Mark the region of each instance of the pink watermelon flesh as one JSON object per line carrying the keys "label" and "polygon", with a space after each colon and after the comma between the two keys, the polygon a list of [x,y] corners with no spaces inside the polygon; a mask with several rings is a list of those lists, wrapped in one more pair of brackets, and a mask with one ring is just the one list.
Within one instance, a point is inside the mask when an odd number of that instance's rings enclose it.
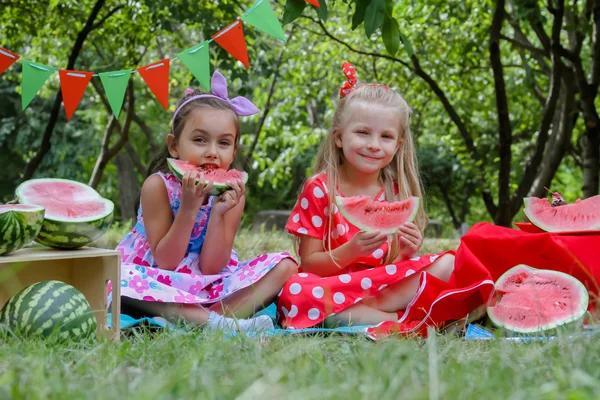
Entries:
{"label": "pink watermelon flesh", "polygon": [[600,229],[600,194],[583,200],[579,200],[573,204],[552,207],[551,203],[545,198],[541,198],[529,197],[524,199],[524,212],[529,220],[535,225],[544,230],[550,232],[571,232],[592,230],[596,230]]}
{"label": "pink watermelon flesh", "polygon": [[185,172],[192,171],[197,171],[204,174],[207,181],[211,181],[217,184],[225,184],[225,182],[239,180],[245,181],[247,174],[243,172],[233,169],[227,170],[219,168],[216,168],[196,166],[185,161],[174,159],[168,159],[172,170],[175,169],[175,173],[181,178]]}
{"label": "pink watermelon flesh", "polygon": [[88,186],[83,185],[79,185],[75,182],[69,181],[52,179],[54,180],[42,180],[26,185],[18,195],[27,200],[28,203],[40,205],[46,208],[45,218],[61,220],[81,220],[90,219],[105,215],[113,210],[107,201],[101,198],[98,193]]}
{"label": "pink watermelon flesh", "polygon": [[582,283],[570,275],[555,271],[535,269],[524,265],[518,265],[507,272],[496,282],[496,295],[488,307],[488,314],[494,324],[513,332],[522,333],[530,333],[555,328],[560,325],[580,319],[587,310],[588,300],[588,293]]}
{"label": "pink watermelon flesh", "polygon": [[376,201],[370,197],[366,196],[344,197],[336,196],[336,203],[340,211],[348,221],[360,229],[366,231],[378,231],[389,234],[397,232],[400,227],[407,222],[412,222],[416,216],[419,205],[419,198],[414,196],[406,200],[395,202]]}

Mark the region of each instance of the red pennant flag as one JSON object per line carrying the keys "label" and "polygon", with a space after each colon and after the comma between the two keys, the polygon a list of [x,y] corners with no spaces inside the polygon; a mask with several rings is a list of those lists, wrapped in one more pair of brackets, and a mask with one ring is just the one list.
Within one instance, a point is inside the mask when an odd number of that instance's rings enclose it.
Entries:
{"label": "red pennant flag", "polygon": [[20,58],[20,56],[2,47],[0,47],[0,74],[1,74],[16,61]]}
{"label": "red pennant flag", "polygon": [[250,68],[244,34],[243,32],[242,21],[238,19],[223,29],[212,36],[215,41],[235,58],[244,64],[248,69]]}
{"label": "red pennant flag", "polygon": [[308,3],[316,7],[316,8],[320,8],[319,0],[304,0]]}
{"label": "red pennant flag", "polygon": [[88,84],[92,77],[93,72],[87,72],[68,70],[59,70],[59,74],[61,89],[65,111],[66,112],[67,120],[70,120],[82,98]]}
{"label": "red pennant flag", "polygon": [[168,108],[169,94],[169,81],[170,59],[166,57],[166,59],[141,67],[137,69],[140,75],[163,107],[167,110]]}

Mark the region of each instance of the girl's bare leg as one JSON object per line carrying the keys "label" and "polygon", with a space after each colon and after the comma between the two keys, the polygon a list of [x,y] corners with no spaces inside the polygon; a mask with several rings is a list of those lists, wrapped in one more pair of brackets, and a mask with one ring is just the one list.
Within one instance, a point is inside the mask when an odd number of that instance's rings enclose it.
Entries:
{"label": "girl's bare leg", "polygon": [[238,291],[220,302],[210,307],[211,310],[226,316],[234,316],[238,318],[248,318],[258,311],[271,303],[287,281],[298,272],[298,267],[296,263],[290,259],[286,258],[280,262],[262,278],[253,285]]}
{"label": "girl's bare leg", "polygon": [[123,297],[122,299],[122,303],[134,308],[145,315],[154,316],[160,316],[168,320],[175,322],[183,320],[193,325],[200,326],[204,325],[207,323],[209,316],[209,311],[201,306],[193,304],[166,303],[160,302],[152,302]]}
{"label": "girl's bare leg", "polygon": [[385,321],[394,321],[398,319],[396,313],[390,313],[381,311],[361,303],[358,303],[341,312],[329,317],[325,321],[325,326],[331,328],[339,326],[362,325],[375,325]]}

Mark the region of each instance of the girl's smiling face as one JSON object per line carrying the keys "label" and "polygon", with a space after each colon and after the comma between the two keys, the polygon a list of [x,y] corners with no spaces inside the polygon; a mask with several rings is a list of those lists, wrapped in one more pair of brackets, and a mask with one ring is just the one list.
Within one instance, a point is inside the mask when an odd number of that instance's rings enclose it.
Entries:
{"label": "girl's smiling face", "polygon": [[171,134],[166,138],[171,157],[177,158],[197,166],[202,166],[228,169],[233,161],[237,148],[236,136],[237,132],[235,120],[236,116],[232,111],[212,108],[194,108],[187,117],[179,138]]}
{"label": "girl's smiling face", "polygon": [[339,131],[335,133],[335,145],[342,150],[345,160],[357,173],[370,174],[378,172],[390,163],[401,144],[400,133],[401,122],[399,113],[392,109],[379,107],[375,109],[358,104],[351,110],[347,110],[349,115],[346,122]]}

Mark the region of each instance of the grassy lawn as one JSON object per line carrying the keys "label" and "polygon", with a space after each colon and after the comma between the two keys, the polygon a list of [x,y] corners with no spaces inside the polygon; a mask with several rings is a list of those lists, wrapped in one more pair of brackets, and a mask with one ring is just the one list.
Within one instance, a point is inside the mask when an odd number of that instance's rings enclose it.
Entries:
{"label": "grassy lawn", "polygon": [[[532,399],[536,398],[563,399],[600,398],[600,337],[560,338],[555,341],[522,344],[504,341],[474,342],[450,335],[434,335],[428,339],[390,339],[374,342],[362,337],[332,336],[257,338],[243,336],[227,339],[216,334],[199,331],[183,334],[168,331],[155,333],[140,331],[122,339],[118,344],[103,341],[76,345],[50,345],[41,341],[24,341],[13,338],[1,338],[0,353],[0,398],[64,399],[97,398],[173,399],[179,398],[218,399],[444,399],[465,398]],[[264,251],[292,250],[290,237],[275,233],[254,234],[243,230],[235,245],[243,259]],[[456,247],[457,241],[429,242],[424,247],[424,253]]]}

